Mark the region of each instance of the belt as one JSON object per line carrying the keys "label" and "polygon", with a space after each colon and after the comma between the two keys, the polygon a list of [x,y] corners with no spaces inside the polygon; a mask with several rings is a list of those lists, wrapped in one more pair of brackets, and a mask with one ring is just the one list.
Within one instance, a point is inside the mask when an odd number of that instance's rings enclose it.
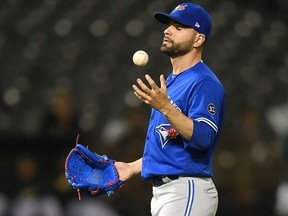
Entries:
{"label": "belt", "polygon": [[171,181],[174,180],[178,179],[180,177],[177,175],[167,175],[165,176],[155,176],[151,178],[152,184],[154,187],[158,187]]}

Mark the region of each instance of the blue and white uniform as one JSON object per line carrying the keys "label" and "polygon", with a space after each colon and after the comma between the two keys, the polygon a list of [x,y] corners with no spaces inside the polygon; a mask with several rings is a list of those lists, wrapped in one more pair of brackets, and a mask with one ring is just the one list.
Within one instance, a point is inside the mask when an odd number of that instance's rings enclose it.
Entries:
{"label": "blue and white uniform", "polygon": [[[212,166],[213,154],[221,132],[225,109],[225,92],[221,83],[213,72],[201,61],[192,67],[182,72],[178,75],[170,74],[166,81],[168,97],[171,103],[182,113],[193,121],[194,129],[190,140],[185,140],[172,127],[163,114],[156,110],[152,109],[142,160],[142,170],[141,175],[144,180],[151,180],[153,185],[153,196],[151,202],[151,216],[215,216],[217,211],[218,203],[218,192],[211,177],[213,176]],[[184,2],[178,5],[169,14],[161,12],[156,12],[153,17],[161,23],[167,25],[167,29],[164,32],[163,49],[170,58],[174,53],[164,47],[166,42],[177,43],[178,39],[178,32],[183,29],[174,28],[169,28],[173,23],[177,23],[186,28],[191,28],[200,34],[197,40],[190,43],[204,42],[210,38],[212,27],[212,20],[210,15],[204,8],[197,4]],[[195,48],[198,52],[190,52],[190,56],[198,57],[202,57],[202,51],[197,45]],[[179,57],[177,65],[183,60]],[[175,66],[173,61],[171,66]],[[181,31],[180,35],[184,35]],[[182,57],[186,55],[182,53]],[[187,60],[187,55],[184,60]]]}
{"label": "blue and white uniform", "polygon": [[212,156],[221,131],[225,109],[225,92],[223,86],[213,72],[201,61],[191,68],[177,75],[170,74],[166,81],[168,96],[172,104],[182,113],[190,118],[194,121],[194,129],[192,138],[189,140],[185,140],[179,135],[175,138],[170,138],[167,132],[172,127],[163,114],[156,110],[152,109],[144,150],[142,166],[142,176],[145,181],[155,176],[174,175],[185,176],[208,177],[212,177]]}
{"label": "blue and white uniform", "polygon": [[[181,135],[171,136],[169,132],[172,127],[163,114],[152,108],[147,134],[142,162],[142,171],[141,175],[144,180],[152,180],[153,184],[153,197],[151,201],[151,212],[153,216],[164,216],[177,215],[194,216],[215,215],[218,204],[218,196],[216,188],[211,178],[213,174],[212,169],[212,163],[214,150],[220,135],[225,111],[225,92],[223,86],[213,72],[201,61],[196,65],[177,75],[170,74],[166,81],[168,97],[173,105],[181,112],[193,120],[194,126],[193,137],[189,140],[182,139]],[[160,179],[161,183],[157,185],[155,183]]]}

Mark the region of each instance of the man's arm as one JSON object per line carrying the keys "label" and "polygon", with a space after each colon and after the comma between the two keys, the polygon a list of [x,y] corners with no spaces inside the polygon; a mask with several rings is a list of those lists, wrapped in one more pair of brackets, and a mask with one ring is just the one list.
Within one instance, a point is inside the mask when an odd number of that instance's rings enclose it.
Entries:
{"label": "man's arm", "polygon": [[129,163],[116,161],[115,164],[114,164],[118,171],[120,180],[125,181],[136,175],[140,173],[142,169],[142,158],[139,159],[135,161]]}

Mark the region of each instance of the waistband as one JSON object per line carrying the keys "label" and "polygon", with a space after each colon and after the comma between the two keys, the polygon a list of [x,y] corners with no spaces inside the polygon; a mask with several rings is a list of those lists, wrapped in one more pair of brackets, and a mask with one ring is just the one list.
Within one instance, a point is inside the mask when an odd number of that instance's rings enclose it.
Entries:
{"label": "waistband", "polygon": [[176,175],[167,175],[165,176],[156,176],[151,178],[152,184],[154,187],[158,187],[169,182],[173,180],[179,179],[180,176]]}
{"label": "waistband", "polygon": [[176,175],[167,175],[163,176],[155,176],[150,179],[152,183],[152,184],[154,187],[158,187],[174,180],[178,179],[182,177],[188,177],[195,178],[195,180],[199,179],[204,180],[211,180],[211,177],[201,176],[191,176],[183,175],[185,176],[181,175],[182,176]]}

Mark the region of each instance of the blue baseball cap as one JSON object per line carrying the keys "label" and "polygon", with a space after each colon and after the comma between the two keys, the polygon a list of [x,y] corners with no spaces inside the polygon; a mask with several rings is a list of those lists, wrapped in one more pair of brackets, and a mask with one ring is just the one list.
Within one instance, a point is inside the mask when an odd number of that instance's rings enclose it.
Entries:
{"label": "blue baseball cap", "polygon": [[157,12],[154,14],[154,18],[161,23],[166,24],[168,24],[171,20],[181,24],[185,26],[193,28],[193,29],[202,34],[204,34],[206,39],[208,39],[210,35],[212,28],[212,21],[210,16],[208,12],[202,7],[196,4],[192,3],[181,3],[169,14],[168,14],[161,12]]}

